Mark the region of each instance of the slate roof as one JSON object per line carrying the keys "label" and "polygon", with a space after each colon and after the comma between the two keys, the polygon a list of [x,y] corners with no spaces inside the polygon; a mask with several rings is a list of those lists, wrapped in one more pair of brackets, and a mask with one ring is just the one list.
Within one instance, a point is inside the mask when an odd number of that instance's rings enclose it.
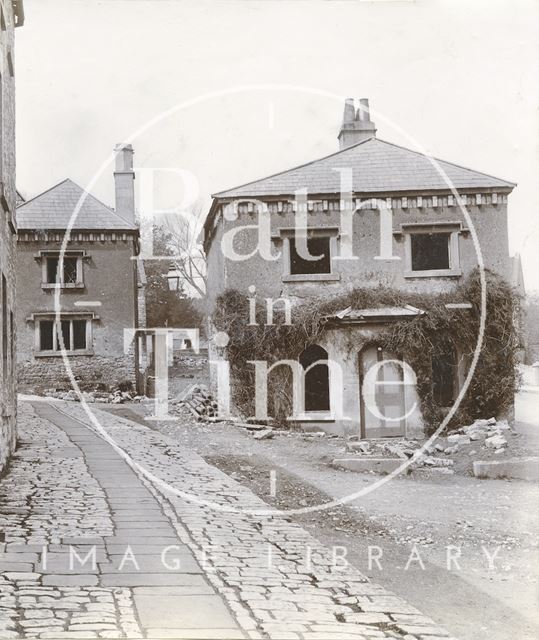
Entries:
{"label": "slate roof", "polygon": [[[331,155],[244,185],[214,194],[215,198],[259,197],[264,196],[293,195],[295,191],[306,188],[309,194],[340,193],[340,174],[338,168],[352,168],[353,189],[354,193],[364,193],[412,191],[448,190],[448,186],[429,156],[373,137]],[[456,189],[487,188],[512,189],[516,184],[448,162],[435,159],[451,181]]]}
{"label": "slate roof", "polygon": [[[81,187],[69,179],[65,180],[18,206],[16,214],[17,226],[19,230],[66,230],[79,200],[85,192]],[[88,193],[81,206],[72,228],[76,230],[102,230],[135,231],[137,226],[123,218],[93,196]]]}

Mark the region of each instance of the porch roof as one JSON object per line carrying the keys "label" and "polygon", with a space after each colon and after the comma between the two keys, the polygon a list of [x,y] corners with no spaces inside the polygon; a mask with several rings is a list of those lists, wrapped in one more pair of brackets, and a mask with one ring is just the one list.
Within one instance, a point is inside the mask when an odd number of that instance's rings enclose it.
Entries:
{"label": "porch roof", "polygon": [[393,306],[361,309],[353,309],[349,307],[326,318],[328,322],[345,323],[355,323],[360,324],[377,322],[378,321],[385,322],[395,320],[420,316],[425,314],[426,312],[411,305],[406,305],[402,307],[397,307]]}

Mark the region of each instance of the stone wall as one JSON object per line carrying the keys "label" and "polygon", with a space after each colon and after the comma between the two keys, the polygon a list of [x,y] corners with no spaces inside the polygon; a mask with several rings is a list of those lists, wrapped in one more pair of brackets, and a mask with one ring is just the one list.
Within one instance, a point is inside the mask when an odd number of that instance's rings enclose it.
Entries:
{"label": "stone wall", "polygon": [[68,390],[72,388],[70,373],[73,375],[81,390],[94,390],[103,386],[107,388],[126,381],[134,383],[135,377],[134,361],[132,356],[116,357],[94,355],[96,356],[69,356],[67,366],[62,357],[41,357],[32,362],[19,365],[18,370],[20,391],[33,391],[41,394],[46,389]]}
{"label": "stone wall", "polygon": [[[82,288],[60,290],[60,313],[92,314],[90,353],[83,355],[68,355],[69,363],[82,388],[94,388],[98,384],[113,385],[128,380],[136,385],[136,366],[134,349],[124,354],[124,330],[137,327],[138,303],[138,292],[135,261],[136,239],[134,235],[119,236],[113,241],[95,233],[92,241],[79,240],[68,243],[68,250],[84,251]],[[18,376],[21,389],[39,391],[45,388],[69,388],[69,378],[63,358],[59,355],[50,356],[39,353],[37,335],[39,314],[55,312],[55,290],[43,287],[40,251],[58,250],[62,243],[25,233],[18,236],[17,268],[20,275],[17,311],[17,325],[19,338],[18,359]]]}
{"label": "stone wall", "polygon": [[[16,443],[16,407],[15,364],[13,356],[15,347],[15,333],[12,315],[15,308],[15,215],[16,199],[15,176],[15,92],[13,72],[14,48],[14,18],[10,9],[12,3],[3,3],[6,29],[0,31],[0,67],[2,86],[2,121],[0,129],[1,142],[0,147],[0,179],[3,186],[3,196],[0,200],[0,349],[0,426],[0,472],[2,471]],[[5,277],[5,288],[1,283]]]}

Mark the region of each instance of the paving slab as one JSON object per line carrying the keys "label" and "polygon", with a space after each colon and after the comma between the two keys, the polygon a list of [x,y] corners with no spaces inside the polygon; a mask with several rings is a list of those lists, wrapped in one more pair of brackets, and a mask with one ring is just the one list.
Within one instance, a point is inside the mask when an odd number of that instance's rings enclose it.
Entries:
{"label": "paving slab", "polygon": [[119,555],[112,556],[110,562],[103,563],[99,563],[99,569],[101,573],[158,573],[162,572],[183,573],[202,573],[202,570],[190,552],[182,554],[172,550],[166,554],[142,555],[138,556],[133,552],[133,556]]}
{"label": "paving slab", "polygon": [[131,574],[127,573],[117,574],[102,574],[100,581],[101,586],[126,587],[155,586],[196,586],[201,583],[196,579],[202,579],[202,575],[194,574],[167,572],[157,573],[141,573],[139,574]]}
{"label": "paving slab", "polygon": [[183,596],[188,595],[210,595],[215,594],[215,590],[208,584],[204,582],[199,583],[201,584],[185,586],[163,586],[141,587],[137,587],[133,588],[133,593],[138,595],[161,596],[168,595],[175,596],[179,595]]}
{"label": "paving slab", "polygon": [[51,574],[42,576],[42,584],[46,586],[59,586],[63,587],[82,586],[98,586],[98,576],[86,573],[87,574],[61,574],[57,575]]}
{"label": "paving slab", "polygon": [[[147,637],[153,640],[163,639],[186,640],[237,640],[250,637],[236,628],[214,629],[209,628],[205,629],[204,628],[181,630],[176,630],[164,628],[150,628],[146,630]],[[287,640],[293,640],[294,636],[289,633],[281,636]],[[360,640],[360,636],[354,635],[352,640]],[[327,637],[322,640],[329,640]]]}
{"label": "paving slab", "polygon": [[214,628],[221,629],[231,629],[236,626],[230,612],[224,604],[218,595],[162,595],[158,596],[135,594],[134,598],[142,628],[183,629],[198,629],[202,626],[208,629]]}

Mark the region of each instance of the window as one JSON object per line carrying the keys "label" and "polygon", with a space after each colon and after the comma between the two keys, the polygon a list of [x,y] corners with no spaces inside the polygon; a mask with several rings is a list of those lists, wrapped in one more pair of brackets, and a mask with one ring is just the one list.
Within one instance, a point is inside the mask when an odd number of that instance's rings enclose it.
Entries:
{"label": "window", "polygon": [[411,251],[412,271],[418,271],[448,269],[450,268],[450,257],[449,253],[450,233],[419,233],[411,235]]}
{"label": "window", "polygon": [[[283,282],[321,281],[334,281],[339,280],[339,274],[334,272],[333,256],[337,255],[337,246],[339,229],[335,227],[322,227],[318,228],[308,228],[307,233],[307,238],[303,240],[296,236],[296,228],[283,228],[278,231],[277,241],[283,243]],[[305,253],[305,244],[308,254]]]}
{"label": "window", "polygon": [[329,382],[328,353],[318,345],[311,345],[300,354],[299,361],[305,371],[304,382],[305,395],[304,396],[304,410],[307,412],[321,411],[326,412],[330,410]]}
{"label": "window", "polygon": [[437,222],[432,224],[414,223],[402,224],[401,231],[395,233],[404,235],[406,266],[404,277],[409,278],[434,277],[455,277],[461,275],[459,250],[460,236],[468,231],[458,222]]}
{"label": "window", "polygon": [[330,249],[330,238],[327,236],[315,236],[307,238],[306,242],[308,253],[314,258],[310,259],[302,257],[298,251],[298,244],[295,237],[290,237],[290,274],[294,275],[305,274],[327,274],[331,273]]}
{"label": "window", "polygon": [[89,336],[89,320],[80,318],[66,319],[63,318],[58,321],[50,319],[42,319],[38,321],[38,350],[41,352],[57,352],[61,353],[63,347],[67,352],[88,352]]}
{"label": "window", "polygon": [[61,264],[60,254],[57,253],[44,256],[43,263],[43,285],[46,287],[54,287],[59,286],[63,288],[74,287],[83,287],[82,255],[75,255],[65,254],[62,263],[62,267],[60,270],[60,262]]}

